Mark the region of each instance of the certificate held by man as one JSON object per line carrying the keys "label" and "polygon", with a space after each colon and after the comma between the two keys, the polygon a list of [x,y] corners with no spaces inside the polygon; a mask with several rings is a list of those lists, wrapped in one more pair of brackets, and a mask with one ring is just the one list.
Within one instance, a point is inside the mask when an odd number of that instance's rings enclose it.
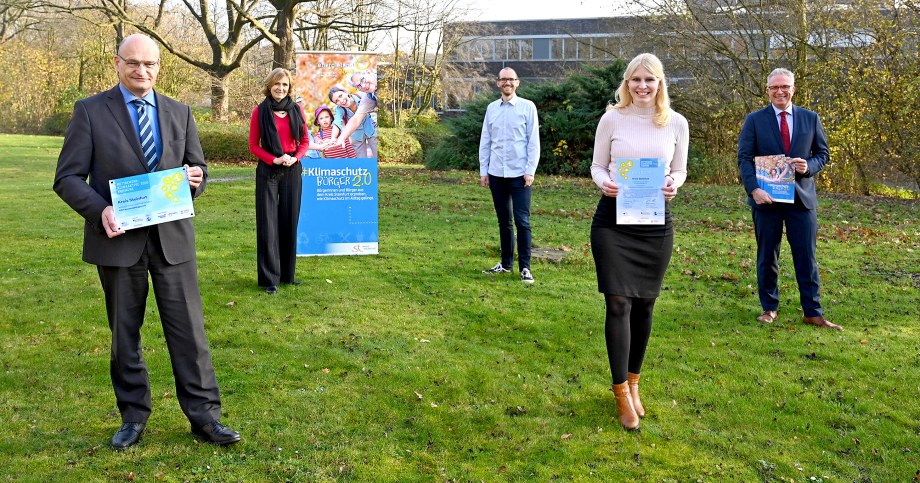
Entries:
{"label": "certificate held by man", "polygon": [[617,202],[617,225],[636,225],[640,224],[661,225],[665,224],[665,201],[662,189],[665,185],[665,163],[663,158],[618,158],[615,165],[616,173],[616,181],[620,191],[616,198]]}
{"label": "certificate held by man", "polygon": [[153,172],[114,180],[109,180],[115,219],[119,228],[126,230],[192,217],[195,215],[186,166],[173,169]]}

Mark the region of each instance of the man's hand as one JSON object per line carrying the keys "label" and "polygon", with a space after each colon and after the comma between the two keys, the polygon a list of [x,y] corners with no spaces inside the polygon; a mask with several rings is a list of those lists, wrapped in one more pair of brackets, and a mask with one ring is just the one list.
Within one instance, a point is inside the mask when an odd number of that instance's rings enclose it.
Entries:
{"label": "man's hand", "polygon": [[758,188],[753,190],[751,194],[757,205],[758,204],[771,204],[775,201],[771,196],[762,189]]}
{"label": "man's hand", "polygon": [[186,164],[188,180],[191,189],[196,189],[200,185],[203,180],[203,170],[198,166],[190,166]]}
{"label": "man's hand", "polygon": [[661,188],[664,193],[665,201],[670,201],[676,196],[677,192],[677,188],[674,184],[674,180],[669,176],[665,177],[666,182],[666,186]]}
{"label": "man's hand", "polygon": [[525,187],[530,187],[532,184],[534,180],[534,176],[532,175],[524,174]]}
{"label": "man's hand", "polygon": [[101,217],[102,224],[108,237],[111,238],[124,234],[126,232],[117,225],[114,215],[114,208],[110,205],[103,210]]}
{"label": "man's hand", "polygon": [[602,187],[602,191],[605,196],[612,197],[616,197],[618,193],[618,186],[616,182],[611,179],[604,182]]}
{"label": "man's hand", "polygon": [[807,161],[802,158],[793,158],[789,159],[795,164],[795,171],[801,174],[805,174],[808,169]]}
{"label": "man's hand", "polygon": [[481,186],[485,187],[489,187],[489,177],[488,175],[486,176],[481,176],[480,181]]}

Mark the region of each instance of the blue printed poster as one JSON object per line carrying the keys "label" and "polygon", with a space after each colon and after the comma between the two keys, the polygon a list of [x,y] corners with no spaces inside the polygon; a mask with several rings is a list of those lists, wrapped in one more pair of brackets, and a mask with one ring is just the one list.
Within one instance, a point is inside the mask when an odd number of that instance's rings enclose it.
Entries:
{"label": "blue printed poster", "polygon": [[378,254],[378,203],[377,158],[331,158],[321,159],[303,158],[303,191],[297,238],[297,256],[337,255],[361,255]]}
{"label": "blue printed poster", "polygon": [[153,172],[109,181],[115,219],[119,227],[126,230],[163,223],[195,216],[186,167]]}
{"label": "blue printed poster", "polygon": [[758,156],[754,158],[757,179],[760,188],[772,197],[774,202],[787,203],[793,203],[795,192],[795,165],[790,159],[783,155],[772,155],[770,156]]}
{"label": "blue printed poster", "polygon": [[619,190],[617,197],[617,225],[651,224],[656,225],[663,225],[665,221],[665,202],[664,195],[661,190],[665,185],[665,169],[664,160],[660,158],[618,158],[614,167],[617,171],[616,180]]}

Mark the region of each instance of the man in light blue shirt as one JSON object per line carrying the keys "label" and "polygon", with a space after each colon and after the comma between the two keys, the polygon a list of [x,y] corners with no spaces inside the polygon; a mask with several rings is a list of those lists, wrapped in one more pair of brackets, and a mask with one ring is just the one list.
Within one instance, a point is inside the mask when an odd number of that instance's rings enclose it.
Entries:
{"label": "man in light blue shirt", "polygon": [[497,83],[502,95],[501,99],[494,101],[488,106],[483,126],[479,151],[481,186],[490,188],[500,228],[501,262],[490,269],[484,270],[484,274],[512,273],[515,235],[513,228],[517,228],[518,261],[522,282],[534,283],[530,267],[531,251],[531,229],[529,221],[532,184],[540,157],[539,128],[536,107],[533,102],[516,96],[515,92],[520,82],[512,68],[505,68],[500,73]]}

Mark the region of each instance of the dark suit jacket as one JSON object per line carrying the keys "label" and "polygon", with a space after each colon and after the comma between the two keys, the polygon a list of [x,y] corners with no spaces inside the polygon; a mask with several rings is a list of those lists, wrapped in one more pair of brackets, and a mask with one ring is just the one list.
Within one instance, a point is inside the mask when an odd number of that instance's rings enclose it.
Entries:
{"label": "dark suit jacket", "polygon": [[[807,159],[808,169],[805,174],[795,173],[795,204],[809,210],[817,208],[818,204],[813,177],[826,165],[829,159],[829,151],[826,136],[819,117],[815,112],[793,105],[793,131],[788,157]],[[784,154],[784,148],[774,108],[770,105],[765,108],[750,114],[746,118],[739,137],[737,161],[745,189],[749,196],[748,202],[753,208],[770,209],[772,205],[757,205],[751,196],[752,192],[759,187],[754,164],[754,157]]]}
{"label": "dark suit jacket", "polygon": [[[150,231],[149,227],[128,230],[124,234],[110,239],[101,224],[101,213],[111,202],[109,180],[141,174],[149,172],[137,133],[120,89],[116,85],[113,89],[76,102],[73,117],[67,129],[55,176],[54,190],[67,204],[85,219],[83,258],[85,262],[97,265],[127,267],[135,264],[141,257]],[[190,107],[155,92],[163,151],[156,170],[175,169],[186,164],[200,167],[204,172],[204,181],[191,193],[194,199],[205,191],[207,170],[195,123]],[[186,262],[195,258],[194,226],[190,218],[157,225],[165,259],[171,264]]]}

